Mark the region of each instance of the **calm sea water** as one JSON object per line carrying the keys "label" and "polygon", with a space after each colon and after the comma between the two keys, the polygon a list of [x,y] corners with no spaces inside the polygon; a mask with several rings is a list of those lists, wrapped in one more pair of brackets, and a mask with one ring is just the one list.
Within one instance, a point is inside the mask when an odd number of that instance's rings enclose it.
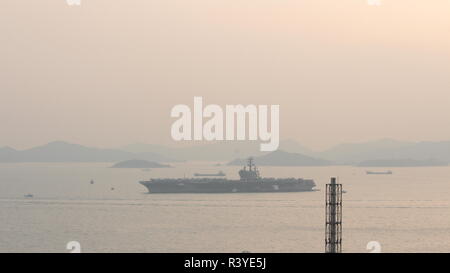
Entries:
{"label": "calm sea water", "polygon": [[[344,196],[343,221],[343,252],[368,252],[365,247],[369,241],[379,241],[382,252],[450,252],[450,167],[392,168],[393,175],[365,175],[366,169],[346,166],[326,167],[264,167],[260,169],[263,176],[313,178],[321,191],[298,193],[237,194],[175,194],[151,195],[137,182],[152,177],[188,177],[194,173],[223,170],[231,178],[237,178],[238,167],[214,167],[212,163],[178,163],[174,168],[145,171],[138,169],[111,169],[109,163],[36,163],[0,164],[0,252],[68,252],[65,245],[70,241],[79,241],[83,252],[241,252],[245,250],[253,252],[324,252],[324,186],[331,176],[337,176],[347,192]],[[28,193],[35,195],[31,200],[23,196]],[[90,184],[92,178],[96,183]]]}

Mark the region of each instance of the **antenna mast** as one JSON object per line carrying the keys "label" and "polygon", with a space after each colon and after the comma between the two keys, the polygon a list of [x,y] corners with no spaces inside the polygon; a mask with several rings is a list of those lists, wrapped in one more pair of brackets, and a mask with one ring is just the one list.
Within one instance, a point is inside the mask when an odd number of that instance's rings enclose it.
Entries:
{"label": "antenna mast", "polygon": [[336,184],[336,178],[332,176],[330,184],[326,184],[326,206],[325,245],[325,253],[341,253],[342,233],[342,184]]}

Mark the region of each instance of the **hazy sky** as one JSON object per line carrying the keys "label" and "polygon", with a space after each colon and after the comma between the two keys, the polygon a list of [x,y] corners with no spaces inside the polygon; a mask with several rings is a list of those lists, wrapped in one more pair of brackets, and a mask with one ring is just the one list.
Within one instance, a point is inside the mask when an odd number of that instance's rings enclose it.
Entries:
{"label": "hazy sky", "polygon": [[173,144],[170,135],[170,108],[179,103],[192,105],[194,96],[203,96],[204,102],[218,104],[280,104],[280,139],[292,138],[309,147],[321,149],[340,142],[357,142],[386,137],[407,140],[450,140],[450,0],[382,0],[382,6],[369,6],[366,0],[93,0],[83,0],[80,7],[68,6],[64,0],[1,0],[0,8],[0,146],[7,145],[18,148],[25,148],[55,140],[64,140],[91,146],[110,147],[136,142]]}

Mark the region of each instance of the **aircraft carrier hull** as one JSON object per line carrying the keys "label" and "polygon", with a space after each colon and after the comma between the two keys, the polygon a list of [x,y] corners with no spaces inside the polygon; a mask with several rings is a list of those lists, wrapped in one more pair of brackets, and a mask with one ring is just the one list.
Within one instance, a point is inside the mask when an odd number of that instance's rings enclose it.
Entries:
{"label": "aircraft carrier hull", "polygon": [[277,179],[263,178],[256,181],[226,180],[228,179],[152,179],[148,181],[141,181],[140,183],[146,187],[150,193],[255,193],[278,192],[295,192],[314,191],[315,184],[313,180],[305,179]]}

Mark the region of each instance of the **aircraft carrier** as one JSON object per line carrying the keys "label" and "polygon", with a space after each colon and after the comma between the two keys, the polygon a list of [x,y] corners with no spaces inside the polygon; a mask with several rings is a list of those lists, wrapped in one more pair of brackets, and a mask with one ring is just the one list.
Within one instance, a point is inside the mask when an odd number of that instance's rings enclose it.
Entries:
{"label": "aircraft carrier", "polygon": [[254,193],[277,192],[296,192],[313,191],[316,185],[314,181],[310,179],[294,178],[264,178],[260,177],[259,171],[253,162],[251,157],[244,168],[239,171],[240,180],[231,180],[223,178],[197,178],[163,179],[151,179],[148,181],[140,181],[140,183],[146,187],[150,193]]}

